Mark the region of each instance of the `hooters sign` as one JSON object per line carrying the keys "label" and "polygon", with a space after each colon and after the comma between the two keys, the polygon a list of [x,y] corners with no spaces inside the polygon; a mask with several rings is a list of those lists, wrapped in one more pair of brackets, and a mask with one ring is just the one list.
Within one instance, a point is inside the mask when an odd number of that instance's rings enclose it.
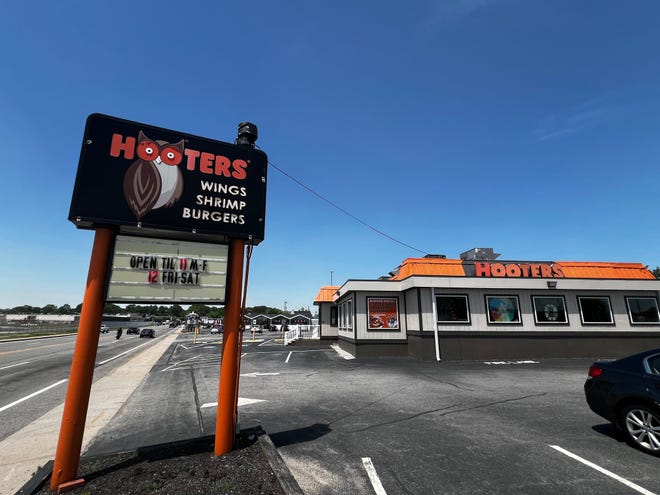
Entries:
{"label": "hooters sign", "polygon": [[565,277],[561,266],[557,263],[548,263],[502,262],[494,263],[477,261],[469,264],[464,263],[464,269],[467,276],[484,277],[499,277],[522,278],[561,278]]}
{"label": "hooters sign", "polygon": [[264,239],[267,163],[267,154],[247,146],[240,146],[94,113],[87,120],[69,218],[78,228],[93,228],[100,225],[119,226],[119,232],[159,238],[168,232],[176,232],[177,238],[200,241],[200,234],[211,240],[221,242],[231,238],[251,238],[255,244]]}

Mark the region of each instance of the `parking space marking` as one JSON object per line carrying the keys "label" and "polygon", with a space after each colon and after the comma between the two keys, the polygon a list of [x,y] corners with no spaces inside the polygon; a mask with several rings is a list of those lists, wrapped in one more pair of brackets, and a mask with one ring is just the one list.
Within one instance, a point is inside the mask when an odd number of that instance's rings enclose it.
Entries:
{"label": "parking space marking", "polygon": [[0,412],[3,412],[8,409],[18,404],[34,397],[55,387],[59,385],[68,381],[68,379],[63,379],[40,390],[26,396],[11,403],[7,405],[0,407]]}
{"label": "parking space marking", "polygon": [[288,364],[290,358],[293,352],[294,351],[290,351],[287,356],[286,361],[285,359],[285,364]]}
{"label": "parking space marking", "polygon": [[175,362],[174,364],[167,367],[160,371],[162,372],[166,371],[170,371],[171,369],[176,368],[180,365],[196,359],[200,357],[200,355],[196,355],[194,356],[189,358],[182,361]]}
{"label": "parking space marking", "polygon": [[[256,403],[263,402],[266,400],[256,399],[251,399],[239,397],[237,406],[239,407]],[[210,403],[205,403],[200,406],[200,410],[201,409],[212,407],[215,407],[219,404],[216,402],[208,402]]]}
{"label": "parking space marking", "polygon": [[0,368],[0,370],[3,370],[18,366],[22,365],[29,364],[29,362],[20,362],[22,363],[18,363],[11,365],[3,367]]}
{"label": "parking space marking", "polygon": [[493,365],[508,365],[529,364],[540,364],[540,362],[531,360],[520,360],[516,361],[498,361],[484,362],[484,364]]}
{"label": "parking space marking", "polygon": [[342,349],[338,346],[338,345],[335,344],[331,345],[332,349],[341,357],[346,360],[350,360],[355,359],[355,356],[354,356],[348,352]]}
{"label": "parking space marking", "polygon": [[365,469],[376,494],[379,495],[386,495],[386,492],[380,480],[373,464],[370,458],[366,457],[362,458],[362,462]]}
{"label": "parking space marking", "polygon": [[575,460],[612,478],[644,495],[656,495],[655,493],[648,490],[607,470],[556,445],[548,445],[553,449]]}

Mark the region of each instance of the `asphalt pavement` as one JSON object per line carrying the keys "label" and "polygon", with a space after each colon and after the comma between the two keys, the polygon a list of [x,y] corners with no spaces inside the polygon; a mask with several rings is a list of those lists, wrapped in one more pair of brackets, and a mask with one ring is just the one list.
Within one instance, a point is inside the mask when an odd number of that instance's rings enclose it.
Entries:
{"label": "asphalt pavement", "polygon": [[[0,382],[3,386],[0,407],[2,435],[0,442],[0,494],[13,494],[25,483],[38,468],[54,457],[62,416],[63,404],[74,341],[74,337],[65,337],[15,342],[3,342],[0,348]],[[161,328],[160,335],[154,339],[116,340],[102,335],[100,339],[83,443],[83,451],[97,433],[109,423],[143,379],[147,376],[156,360],[167,350],[176,336],[172,330]],[[42,383],[51,383],[44,388]]]}
{"label": "asphalt pavement", "polygon": [[[660,459],[634,449],[625,442],[621,434],[587,408],[582,389],[590,360],[575,360],[472,362],[423,362],[406,358],[351,358],[330,346],[285,346],[267,331],[252,341],[248,333],[242,352],[239,409],[240,427],[262,426],[306,494],[544,494],[660,494]],[[215,427],[222,336],[204,333],[196,338],[193,334],[163,333],[150,345],[135,349],[140,339],[134,340],[125,354],[109,340],[101,340],[85,435],[85,455],[92,455],[131,450],[149,445],[212,434]],[[3,484],[0,493],[10,493],[11,482],[19,488],[35,468],[53,457],[61,416],[61,403],[17,430],[8,432],[0,442],[0,468]],[[4,347],[0,368],[17,373],[21,357],[57,351],[56,340],[46,339],[32,347]],[[30,399],[3,411],[39,408],[38,402]],[[55,368],[47,366],[52,379],[58,378]],[[46,398],[57,386],[39,396]]]}
{"label": "asphalt pavement", "polygon": [[[331,346],[284,346],[266,332],[254,342],[244,342],[240,384],[239,417],[241,427],[262,426],[306,494],[538,494],[660,494],[659,459],[631,448],[613,427],[587,409],[582,388],[590,360],[574,360],[474,362],[423,362],[406,358],[372,358],[346,359]],[[91,455],[134,449],[142,446],[214,433],[220,360],[221,336],[202,334],[195,343],[191,334],[180,334],[108,425],[94,438],[87,452]]]}

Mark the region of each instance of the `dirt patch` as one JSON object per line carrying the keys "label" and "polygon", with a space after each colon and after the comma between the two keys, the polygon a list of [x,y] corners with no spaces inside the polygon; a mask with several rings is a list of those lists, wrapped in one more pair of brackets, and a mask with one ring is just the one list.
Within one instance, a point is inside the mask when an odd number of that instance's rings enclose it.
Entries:
{"label": "dirt patch", "polygon": [[[213,436],[185,441],[142,448],[138,451],[91,458],[81,458],[78,475],[86,480],[84,485],[67,493],[75,495],[166,495],[197,494],[286,495],[279,478],[269,461],[272,454],[268,455],[258,438],[263,434],[263,429],[243,431],[238,440],[237,449],[217,458],[213,453]],[[49,494],[49,480],[35,493],[43,495]]]}

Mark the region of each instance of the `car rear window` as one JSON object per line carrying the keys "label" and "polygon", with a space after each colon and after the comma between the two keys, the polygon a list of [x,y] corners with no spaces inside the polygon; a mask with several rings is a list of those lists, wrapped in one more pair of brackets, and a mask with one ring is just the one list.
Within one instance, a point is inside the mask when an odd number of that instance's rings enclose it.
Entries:
{"label": "car rear window", "polygon": [[653,355],[648,357],[646,362],[647,362],[648,367],[651,374],[660,375],[660,354],[656,354],[658,355]]}

